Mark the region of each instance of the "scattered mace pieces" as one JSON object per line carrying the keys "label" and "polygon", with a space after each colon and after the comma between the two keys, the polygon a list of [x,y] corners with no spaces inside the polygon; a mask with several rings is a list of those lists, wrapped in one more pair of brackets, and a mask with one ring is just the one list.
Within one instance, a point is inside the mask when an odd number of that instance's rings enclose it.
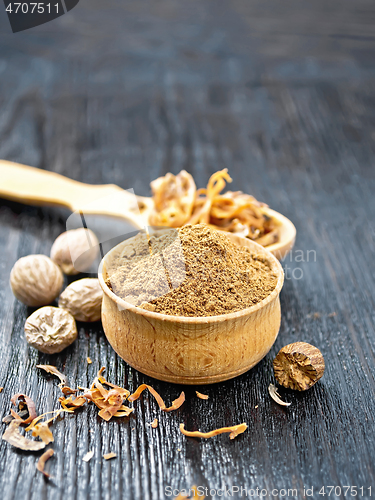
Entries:
{"label": "scattered mace pieces", "polygon": [[156,417],[151,424],[152,429],[153,428],[157,428],[158,426],[158,420]]}
{"label": "scattered mace pieces", "polygon": [[42,454],[37,463],[36,469],[39,471],[48,479],[51,477],[44,469],[46,463],[48,459],[52,457],[54,454],[54,450],[52,449],[48,449]]}
{"label": "scattered mace pieces", "polygon": [[184,429],[184,424],[180,424],[180,431],[185,435],[189,437],[208,438],[224,433],[230,433],[230,439],[234,439],[238,435],[242,433],[248,428],[246,422],[241,424],[229,427],[225,427],[213,430],[209,432],[204,433],[199,431],[188,431]]}
{"label": "scattered mace pieces", "polygon": [[88,364],[92,364],[92,361],[90,357],[87,357],[87,362]]}
{"label": "scattered mace pieces", "polygon": [[33,347],[44,353],[51,354],[58,353],[73,343],[76,339],[78,334],[76,324],[73,316],[65,310],[57,307],[47,306],[37,310],[32,315],[27,318],[25,325],[25,333],[27,342]]}
{"label": "scattered mace pieces", "polygon": [[177,409],[181,407],[185,400],[185,395],[182,391],[180,395],[176,400],[172,401],[172,405],[167,408],[164,401],[158,393],[150,386],[146,384],[141,384],[133,394],[128,397],[129,401],[133,401],[137,400],[143,391],[147,388],[150,392],[155,398],[159,406],[162,411],[169,412]]}
{"label": "scattered mace pieces", "polygon": [[273,362],[274,371],[275,377],[279,384],[287,388],[302,391],[306,390],[313,386],[324,374],[325,365],[323,356],[319,349],[305,342],[296,342],[283,347],[279,352]]}
{"label": "scattered mace pieces", "polygon": [[102,455],[105,460],[109,460],[114,458],[117,457],[117,454],[113,452],[111,452],[107,454]]}
{"label": "scattered mace pieces", "polygon": [[49,430],[48,422],[43,422],[39,424],[38,424],[33,428],[32,432],[32,436],[35,437],[39,437],[46,445],[52,442],[54,442],[54,438],[52,433],[50,429]]}
{"label": "scattered mace pieces", "polygon": [[209,397],[210,396],[201,393],[197,391],[196,392],[197,397],[203,400],[207,400]]}
{"label": "scattered mace pieces", "polygon": [[277,403],[282,406],[289,406],[292,404],[290,403],[284,402],[280,397],[280,396],[277,391],[276,387],[272,384],[270,384],[268,388],[269,393],[272,399]]}
{"label": "scattered mace pieces", "polygon": [[3,387],[0,387],[0,394],[3,390]]}
{"label": "scattered mace pieces", "polygon": [[51,303],[59,294],[63,285],[63,275],[59,267],[49,258],[43,255],[31,255],[21,258],[17,261],[11,271],[10,278],[10,283],[14,296],[26,305],[35,307],[44,306]]}
{"label": "scattered mace pieces", "polygon": [[67,379],[55,366],[49,365],[36,365],[36,367],[44,370],[48,373],[52,374],[56,376],[60,379],[60,383],[59,386],[63,388],[67,383]]}
{"label": "scattered mace pieces", "polygon": [[[84,397],[95,404],[100,409],[99,416],[108,422],[113,417],[124,417],[129,415],[134,409],[123,405],[124,400],[129,396],[130,392],[125,389],[110,383],[103,378],[102,373],[104,371],[104,367],[99,370],[99,371],[90,388],[84,393]],[[110,390],[105,389],[104,385],[109,385]]]}
{"label": "scattered mace pieces", "polygon": [[27,451],[38,451],[44,449],[47,445],[42,441],[33,441],[28,439],[24,436],[19,433],[19,426],[25,421],[13,419],[10,423],[2,437],[2,439],[6,441],[13,446],[20,449]]}
{"label": "scattered mace pieces", "polygon": [[21,404],[22,406],[21,410],[25,410],[24,406],[27,406],[28,418],[24,420],[21,416],[12,410],[11,411],[12,416],[16,419],[21,421],[22,424],[28,424],[34,420],[37,416],[35,404],[31,398],[26,395],[22,393],[18,393],[13,395],[11,399],[12,404],[17,407],[17,401],[20,399],[19,408]]}
{"label": "scattered mace pieces", "polygon": [[111,383],[106,380],[101,374],[105,371],[105,367],[102,367],[99,371],[97,376],[97,380],[102,384],[107,385],[112,388],[117,390],[120,394],[124,396],[124,400],[125,399],[130,395],[130,391],[126,389]]}
{"label": "scattered mace pieces", "polygon": [[[28,409],[29,416],[26,420],[22,420],[17,413],[11,410],[11,413],[14,419],[10,421],[10,423],[2,438],[4,440],[8,442],[12,445],[18,448],[29,451],[37,451],[46,447],[46,445],[54,441],[53,434],[47,425],[60,415],[61,410],[58,410],[47,412],[37,417],[33,407],[33,403],[31,399],[22,394],[16,394],[12,399],[12,403],[16,404],[17,399],[24,399]],[[43,441],[33,441],[20,434],[19,430],[19,426],[29,422],[31,417],[32,419],[31,424],[24,430],[27,432],[32,430],[32,436],[38,437]],[[53,417],[43,422],[38,423],[44,416],[53,413]]]}
{"label": "scattered mace pieces", "polygon": [[3,423],[8,424],[15,419],[19,419],[21,420],[28,415],[28,413],[27,409],[25,410],[19,411],[19,413],[17,413],[12,410],[11,409],[11,414],[8,415],[3,418],[2,421]]}
{"label": "scattered mace pieces", "polygon": [[78,396],[74,398],[70,394],[69,398],[61,397],[59,397],[58,401],[59,401],[63,409],[64,410],[69,413],[74,413],[74,410],[78,408],[83,406],[87,401],[86,397],[82,396]]}
{"label": "scattered mace pieces", "polygon": [[96,405],[100,410],[98,415],[106,421],[109,421],[113,417],[125,417],[130,415],[135,410],[124,405],[123,404],[124,398],[115,388],[108,391],[102,387],[100,383],[96,382],[94,388],[85,393],[85,397]]}
{"label": "scattered mace pieces", "polygon": [[77,393],[77,389],[73,389],[68,386],[65,386],[61,388],[61,392],[62,391],[64,395],[76,394]]}
{"label": "scattered mace pieces", "polygon": [[101,308],[103,296],[103,293],[97,278],[84,278],[73,282],[64,290],[60,296],[58,304],[60,308],[67,310],[77,321],[90,322],[98,321],[101,317]]}
{"label": "scattered mace pieces", "polygon": [[[32,430],[32,437],[39,437],[46,445],[52,442],[54,442],[54,438],[52,433],[49,427],[49,423],[51,422],[61,414],[62,410],[53,410],[55,411],[50,411],[43,414],[34,419],[31,423],[25,430],[28,431]],[[53,412],[54,416],[44,422],[38,423],[44,416]]]}
{"label": "scattered mace pieces", "polygon": [[85,462],[89,462],[92,458],[94,454],[94,451],[92,450],[88,452],[87,452],[82,459]]}
{"label": "scattered mace pieces", "polygon": [[68,275],[75,275],[81,272],[88,271],[91,266],[95,261],[99,253],[99,243],[97,237],[90,229],[81,228],[79,229],[66,231],[58,236],[51,248],[50,256],[53,261],[60,266],[63,272]]}

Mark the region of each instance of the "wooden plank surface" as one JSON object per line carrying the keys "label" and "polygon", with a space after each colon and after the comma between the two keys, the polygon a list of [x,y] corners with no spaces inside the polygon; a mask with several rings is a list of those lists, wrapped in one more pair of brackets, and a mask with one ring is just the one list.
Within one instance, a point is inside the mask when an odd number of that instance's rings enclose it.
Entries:
{"label": "wooden plank surface", "polygon": [[[0,486],[3,499],[132,499],[159,500],[167,497],[165,487],[188,488],[194,484],[215,489],[235,486],[251,489],[266,489],[269,498],[273,489],[297,489],[298,498],[304,498],[303,488],[314,488],[314,499],[322,486],[357,486],[359,498],[370,498],[369,486],[374,489],[375,434],[374,430],[375,348],[374,324],[375,106],[375,7],[373,2],[276,0],[183,2],[167,1],[82,0],[69,14],[38,28],[13,35],[3,11],[0,15],[0,157],[54,171],[88,183],[115,183],[143,195],[149,194],[149,182],[161,174],[186,168],[203,187],[212,172],[227,166],[234,180],[231,188],[247,191],[293,220],[298,232],[296,251],[283,263],[287,278],[281,295],[282,321],[279,337],[268,356],[255,369],[232,381],[199,389],[210,396],[208,402],[197,399],[193,388],[186,388],[187,400],[180,410],[168,414],[160,413],[153,398],[145,392],[136,403],[132,417],[104,423],[92,405],[54,424],[55,454],[47,464],[54,479],[48,483],[35,468],[37,457],[0,442]],[[24,320],[31,311],[14,299],[8,284],[10,268],[19,257],[32,253],[48,253],[55,237],[64,230],[67,213],[55,209],[30,207],[0,200],[0,387],[1,417],[9,413],[11,395],[23,391],[35,399],[39,413],[56,408],[59,391],[56,380],[34,368],[37,363],[53,363],[66,374],[71,385],[87,386],[100,366],[106,366],[108,379],[134,390],[141,382],[151,383],[169,403],[183,388],[155,381],[129,368],[110,348],[100,325],[79,324],[78,342],[59,355],[47,356],[27,347],[23,333]],[[268,397],[267,386],[273,381],[272,360],[281,347],[296,340],[311,342],[323,351],[327,370],[322,380],[304,395],[282,390],[283,397],[293,403],[287,410],[278,406]],[[205,441],[182,437],[177,427],[182,421],[188,429],[205,429],[247,421],[249,430],[231,442],[226,435]],[[88,450],[94,450],[94,458],[86,465],[81,459]],[[101,455],[114,450],[118,458],[105,462]],[[344,491],[335,490],[330,498],[345,498]],[[154,417],[160,418],[157,430],[149,427]]]}

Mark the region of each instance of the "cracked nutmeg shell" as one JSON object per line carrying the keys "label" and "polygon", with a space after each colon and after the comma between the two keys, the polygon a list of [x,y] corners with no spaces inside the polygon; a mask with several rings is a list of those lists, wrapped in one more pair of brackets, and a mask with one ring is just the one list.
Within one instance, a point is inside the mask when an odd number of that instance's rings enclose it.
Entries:
{"label": "cracked nutmeg shell", "polygon": [[63,283],[63,275],[60,268],[48,257],[44,255],[29,255],[19,259],[12,268],[10,275],[10,285],[16,298],[25,304],[32,307],[44,306],[51,303],[60,293]]}
{"label": "cracked nutmeg shell", "polygon": [[275,377],[279,384],[287,388],[300,391],[308,390],[312,386],[324,375],[325,365],[323,356],[319,349],[312,345],[304,342],[297,342],[288,345],[282,348],[274,359],[273,364]]}
{"label": "cracked nutmeg shell", "polygon": [[39,309],[27,318],[24,328],[27,342],[32,346],[42,352],[49,354],[59,353],[75,341],[77,337],[77,329],[74,317],[67,311],[57,307],[47,306]]}
{"label": "cracked nutmeg shell", "polygon": [[101,309],[103,294],[98,278],[84,278],[73,282],[64,290],[59,299],[59,307],[65,309],[71,313],[77,321],[91,322],[98,321],[101,317]]}

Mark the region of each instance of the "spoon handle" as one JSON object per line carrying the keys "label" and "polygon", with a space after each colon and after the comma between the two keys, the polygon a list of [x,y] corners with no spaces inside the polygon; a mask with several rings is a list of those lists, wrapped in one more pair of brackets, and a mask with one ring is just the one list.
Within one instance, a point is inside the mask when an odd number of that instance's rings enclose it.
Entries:
{"label": "spoon handle", "polygon": [[[107,215],[125,218],[136,227],[142,227],[147,224],[146,213],[139,214],[137,202],[138,198],[133,194],[113,184],[103,185],[90,185],[73,180],[56,173],[3,160],[0,160],[0,197],[26,204],[37,205],[49,205],[62,206],[73,211],[82,211],[86,214],[96,214]],[[150,199],[142,198],[142,205]]]}

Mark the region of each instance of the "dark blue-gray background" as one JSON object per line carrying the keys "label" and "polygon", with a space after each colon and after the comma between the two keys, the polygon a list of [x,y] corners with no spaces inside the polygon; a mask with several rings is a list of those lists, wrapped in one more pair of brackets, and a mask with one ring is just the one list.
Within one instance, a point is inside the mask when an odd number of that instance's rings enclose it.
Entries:
{"label": "dark blue-gray background", "polygon": [[[375,7],[372,1],[304,1],[298,0],[166,1],[82,0],[72,11],[51,23],[13,35],[5,12],[0,12],[0,157],[57,172],[88,183],[116,183],[143,195],[149,194],[149,182],[161,174],[187,169],[201,188],[213,172],[226,166],[234,180],[231,188],[251,193],[294,221],[298,231],[296,249],[316,251],[316,261],[284,261],[286,272],[301,268],[302,279],[287,279],[281,295],[282,326],[273,350],[255,369],[233,381],[199,389],[211,397],[207,402],[197,399],[193,388],[186,389],[187,401],[179,411],[161,415],[153,398],[145,393],[134,405],[136,409],[131,418],[102,422],[93,406],[54,424],[55,454],[48,465],[54,480],[48,485],[35,468],[37,458],[0,442],[0,484],[3,498],[52,499],[72,498],[161,500],[167,485],[182,488],[197,484],[216,488],[235,485],[251,488],[296,488],[301,499],[304,487],[320,488],[324,485],[374,486],[375,441],[374,436],[374,263]],[[60,355],[49,357],[28,348],[23,337],[23,323],[30,310],[15,300],[8,287],[9,271],[17,258],[30,253],[48,253],[53,240],[64,228],[66,214],[50,208],[39,209],[0,201],[0,385],[5,387],[0,396],[1,417],[9,412],[9,396],[22,390],[34,398],[40,412],[54,408],[59,394],[56,381],[35,369],[36,363],[54,363],[67,374],[70,385],[87,386],[100,366],[107,366],[109,379],[133,389],[141,382],[152,383],[169,403],[182,388],[154,381],[130,369],[111,350],[99,325],[79,325],[79,341]],[[283,397],[293,403],[287,410],[276,405],[268,396],[267,385],[273,381],[272,358],[283,345],[300,339],[319,346],[326,358],[326,372],[320,383],[303,395],[282,391]],[[226,434],[207,441],[188,439],[179,434],[178,424],[183,421],[188,429],[207,429],[247,421],[249,430],[232,442]],[[82,462],[83,455],[92,448],[96,453],[89,464]],[[116,460],[104,462],[102,453],[117,451]],[[160,427],[152,430],[149,424],[157,415]],[[87,366],[86,355],[94,362]]]}

